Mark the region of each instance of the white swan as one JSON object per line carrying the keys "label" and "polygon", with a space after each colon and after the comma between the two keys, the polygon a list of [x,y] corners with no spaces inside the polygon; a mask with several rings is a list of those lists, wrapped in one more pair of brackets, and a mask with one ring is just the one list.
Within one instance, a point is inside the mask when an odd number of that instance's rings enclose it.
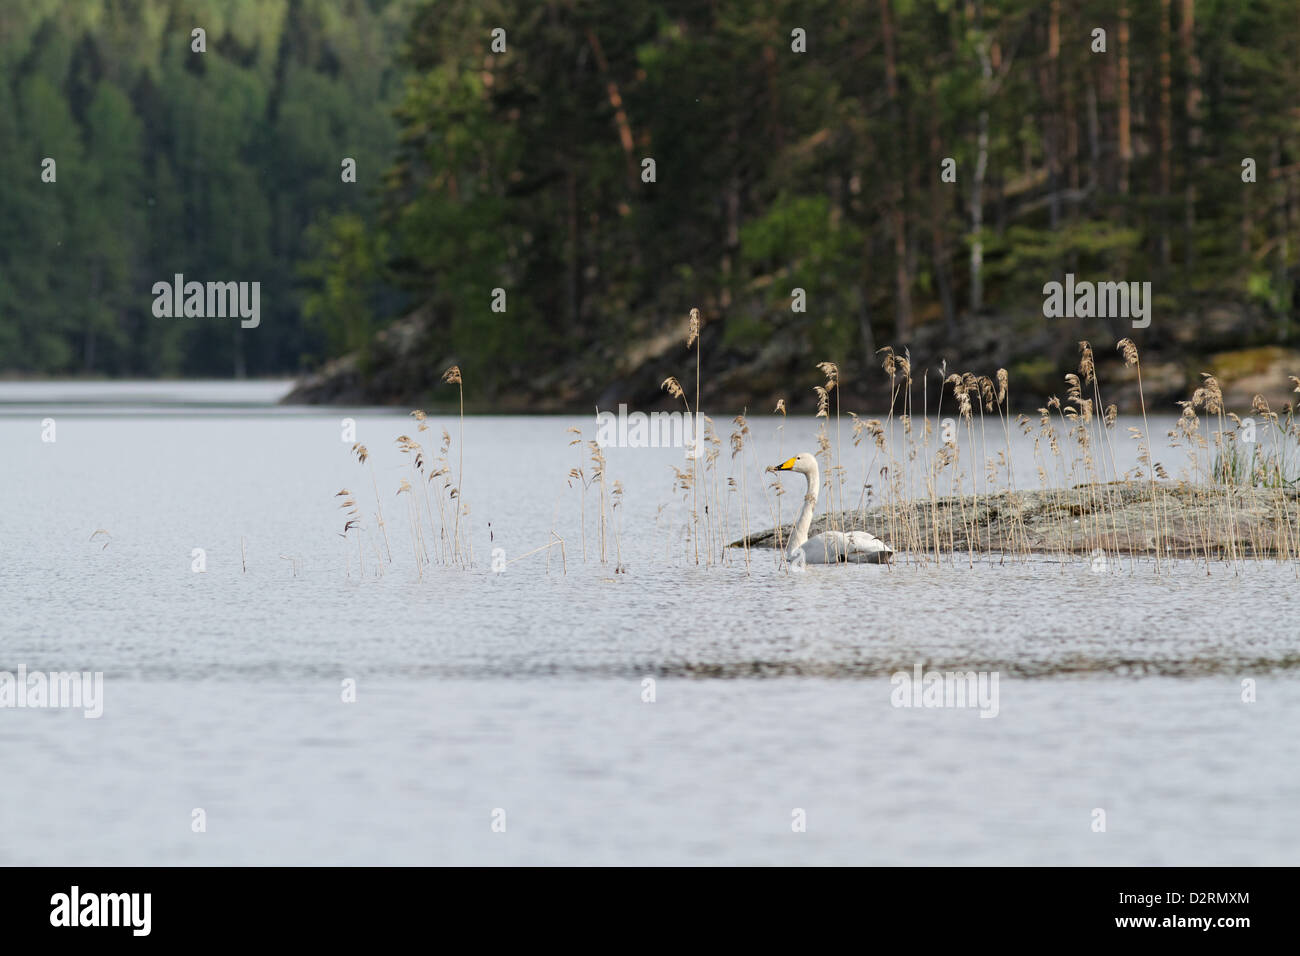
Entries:
{"label": "white swan", "polygon": [[819,468],[815,457],[808,453],[801,453],[772,468],[773,471],[791,471],[804,475],[807,481],[807,489],[803,507],[788,543],[787,558],[796,564],[802,551],[802,562],[810,564],[857,563],[887,563],[895,552],[882,541],[865,531],[825,531],[809,540],[808,534],[816,507],[819,485]]}

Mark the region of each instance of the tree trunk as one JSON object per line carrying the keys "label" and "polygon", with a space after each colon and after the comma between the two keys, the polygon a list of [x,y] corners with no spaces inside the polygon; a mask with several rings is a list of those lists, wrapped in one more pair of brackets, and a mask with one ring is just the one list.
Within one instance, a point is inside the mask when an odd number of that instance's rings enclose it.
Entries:
{"label": "tree trunk", "polygon": [[1044,145],[1047,163],[1049,202],[1049,229],[1058,229],[1060,214],[1061,164],[1061,126],[1058,108],[1060,61],[1059,51],[1060,9],[1059,0],[1052,0],[1049,10],[1048,37],[1048,60],[1044,68],[1042,85],[1045,108],[1043,117],[1044,131]]}
{"label": "tree trunk", "polygon": [[1119,193],[1126,197],[1129,192],[1129,179],[1132,156],[1131,135],[1129,40],[1129,14],[1127,0],[1120,0],[1119,13],[1119,52],[1118,73],[1119,99],[1118,108],[1119,186]]}
{"label": "tree trunk", "polygon": [[725,191],[726,239],[724,255],[722,261],[722,287],[719,294],[719,305],[724,309],[730,308],[732,301],[731,291],[734,278],[733,274],[734,260],[740,246],[739,230],[740,226],[741,186],[738,176],[732,175],[728,180]]}
{"label": "tree trunk", "polygon": [[1088,189],[1091,196],[1095,191],[1098,180],[1101,151],[1100,146],[1100,124],[1098,112],[1098,98],[1095,84],[1091,74],[1087,74],[1085,95],[1086,103],[1089,157]]}
{"label": "tree trunk", "polygon": [[577,177],[574,164],[570,161],[566,178],[567,226],[568,234],[566,272],[566,288],[567,310],[571,330],[581,329],[580,314],[580,287],[581,277]]}
{"label": "tree trunk", "polygon": [[1196,183],[1196,172],[1200,166],[1199,150],[1201,141],[1200,106],[1202,95],[1200,84],[1201,68],[1195,45],[1195,0],[1182,0],[1182,14],[1180,26],[1181,43],[1187,71],[1186,109],[1187,119],[1187,144],[1185,204],[1184,214],[1185,246],[1185,265],[1188,275],[1192,273],[1195,261]]}
{"label": "tree trunk", "polygon": [[989,115],[986,98],[992,75],[992,67],[988,50],[988,40],[982,33],[982,4],[977,0],[974,4],[975,29],[978,34],[976,48],[979,57],[982,81],[980,90],[981,106],[978,116],[976,162],[973,177],[970,205],[971,238],[970,257],[970,311],[975,315],[983,308],[983,189],[988,165]]}
{"label": "tree trunk", "polygon": [[865,282],[859,289],[860,299],[858,312],[860,341],[862,352],[862,368],[864,373],[873,366],[876,355],[876,345],[870,320],[869,291]]}
{"label": "tree trunk", "polygon": [[620,143],[625,155],[629,192],[635,193],[639,182],[638,168],[634,152],[634,137],[618,85],[612,76],[598,37],[593,29],[587,28],[586,37],[597,63],[597,67],[606,83],[607,98],[615,113],[615,123],[618,130]]}
{"label": "tree trunk", "polygon": [[943,192],[947,185],[941,182],[939,172],[942,155],[942,143],[939,121],[940,115],[936,85],[932,79],[930,91],[929,116],[930,158],[931,163],[930,188],[930,220],[933,263],[946,328],[950,336],[955,334],[955,309],[950,272],[950,255],[943,225],[945,209]]}
{"label": "tree trunk", "polygon": [[[97,320],[94,309],[87,310],[86,329],[83,358],[84,370],[88,373],[93,372],[96,358],[96,331],[95,324]],[[102,264],[96,260],[91,268],[91,298],[96,307],[100,305],[102,294]]]}
{"label": "tree trunk", "polygon": [[895,260],[896,320],[895,335],[898,344],[910,343],[912,328],[912,315],[906,222],[904,208],[903,170],[906,166],[905,143],[899,110],[895,44],[889,0],[880,0],[881,29],[885,54],[886,80],[891,124],[895,146],[889,171],[891,178],[889,219],[892,227]]}
{"label": "tree trunk", "polygon": [[1170,0],[1160,0],[1159,51],[1159,178],[1158,187],[1160,199],[1158,222],[1158,255],[1161,266],[1166,268],[1170,264],[1169,215],[1172,180],[1172,104]]}
{"label": "tree trunk", "polygon": [[[1289,175],[1284,173],[1277,176],[1274,201],[1274,228],[1278,238],[1274,285],[1279,298],[1285,295],[1281,303],[1273,305],[1278,314],[1278,335],[1284,337],[1286,333],[1287,318],[1290,296],[1290,282],[1288,273],[1289,253]],[[1283,161],[1284,140],[1280,136],[1275,143],[1271,161],[1272,168],[1280,172]]]}

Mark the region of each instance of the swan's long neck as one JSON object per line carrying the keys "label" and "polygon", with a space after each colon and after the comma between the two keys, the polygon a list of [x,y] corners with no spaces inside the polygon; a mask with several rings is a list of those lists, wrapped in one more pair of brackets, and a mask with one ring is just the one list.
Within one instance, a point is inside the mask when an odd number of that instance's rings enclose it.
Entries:
{"label": "swan's long neck", "polygon": [[811,473],[805,475],[807,486],[803,507],[795,524],[788,546],[787,553],[792,553],[802,546],[807,540],[816,507],[819,487],[819,468],[814,460]]}

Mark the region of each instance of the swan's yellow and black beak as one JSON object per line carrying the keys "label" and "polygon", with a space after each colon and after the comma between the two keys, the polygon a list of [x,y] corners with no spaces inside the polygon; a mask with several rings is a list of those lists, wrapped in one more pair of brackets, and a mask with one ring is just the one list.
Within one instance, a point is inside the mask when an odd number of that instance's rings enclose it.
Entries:
{"label": "swan's yellow and black beak", "polygon": [[773,466],[773,470],[779,471],[784,470],[793,470],[797,460],[797,459],[793,457],[779,465]]}

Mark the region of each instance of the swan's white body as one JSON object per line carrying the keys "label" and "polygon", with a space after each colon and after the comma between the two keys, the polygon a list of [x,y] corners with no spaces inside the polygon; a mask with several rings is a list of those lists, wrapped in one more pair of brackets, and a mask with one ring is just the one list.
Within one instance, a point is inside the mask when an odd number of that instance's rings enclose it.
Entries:
{"label": "swan's white body", "polygon": [[809,564],[861,563],[887,563],[894,553],[883,541],[864,531],[825,531],[810,539],[808,535],[816,508],[819,485],[819,468],[814,455],[802,453],[773,468],[777,471],[791,471],[804,475],[808,485],[803,507],[796,522],[787,546],[787,558],[793,562],[800,561]]}

